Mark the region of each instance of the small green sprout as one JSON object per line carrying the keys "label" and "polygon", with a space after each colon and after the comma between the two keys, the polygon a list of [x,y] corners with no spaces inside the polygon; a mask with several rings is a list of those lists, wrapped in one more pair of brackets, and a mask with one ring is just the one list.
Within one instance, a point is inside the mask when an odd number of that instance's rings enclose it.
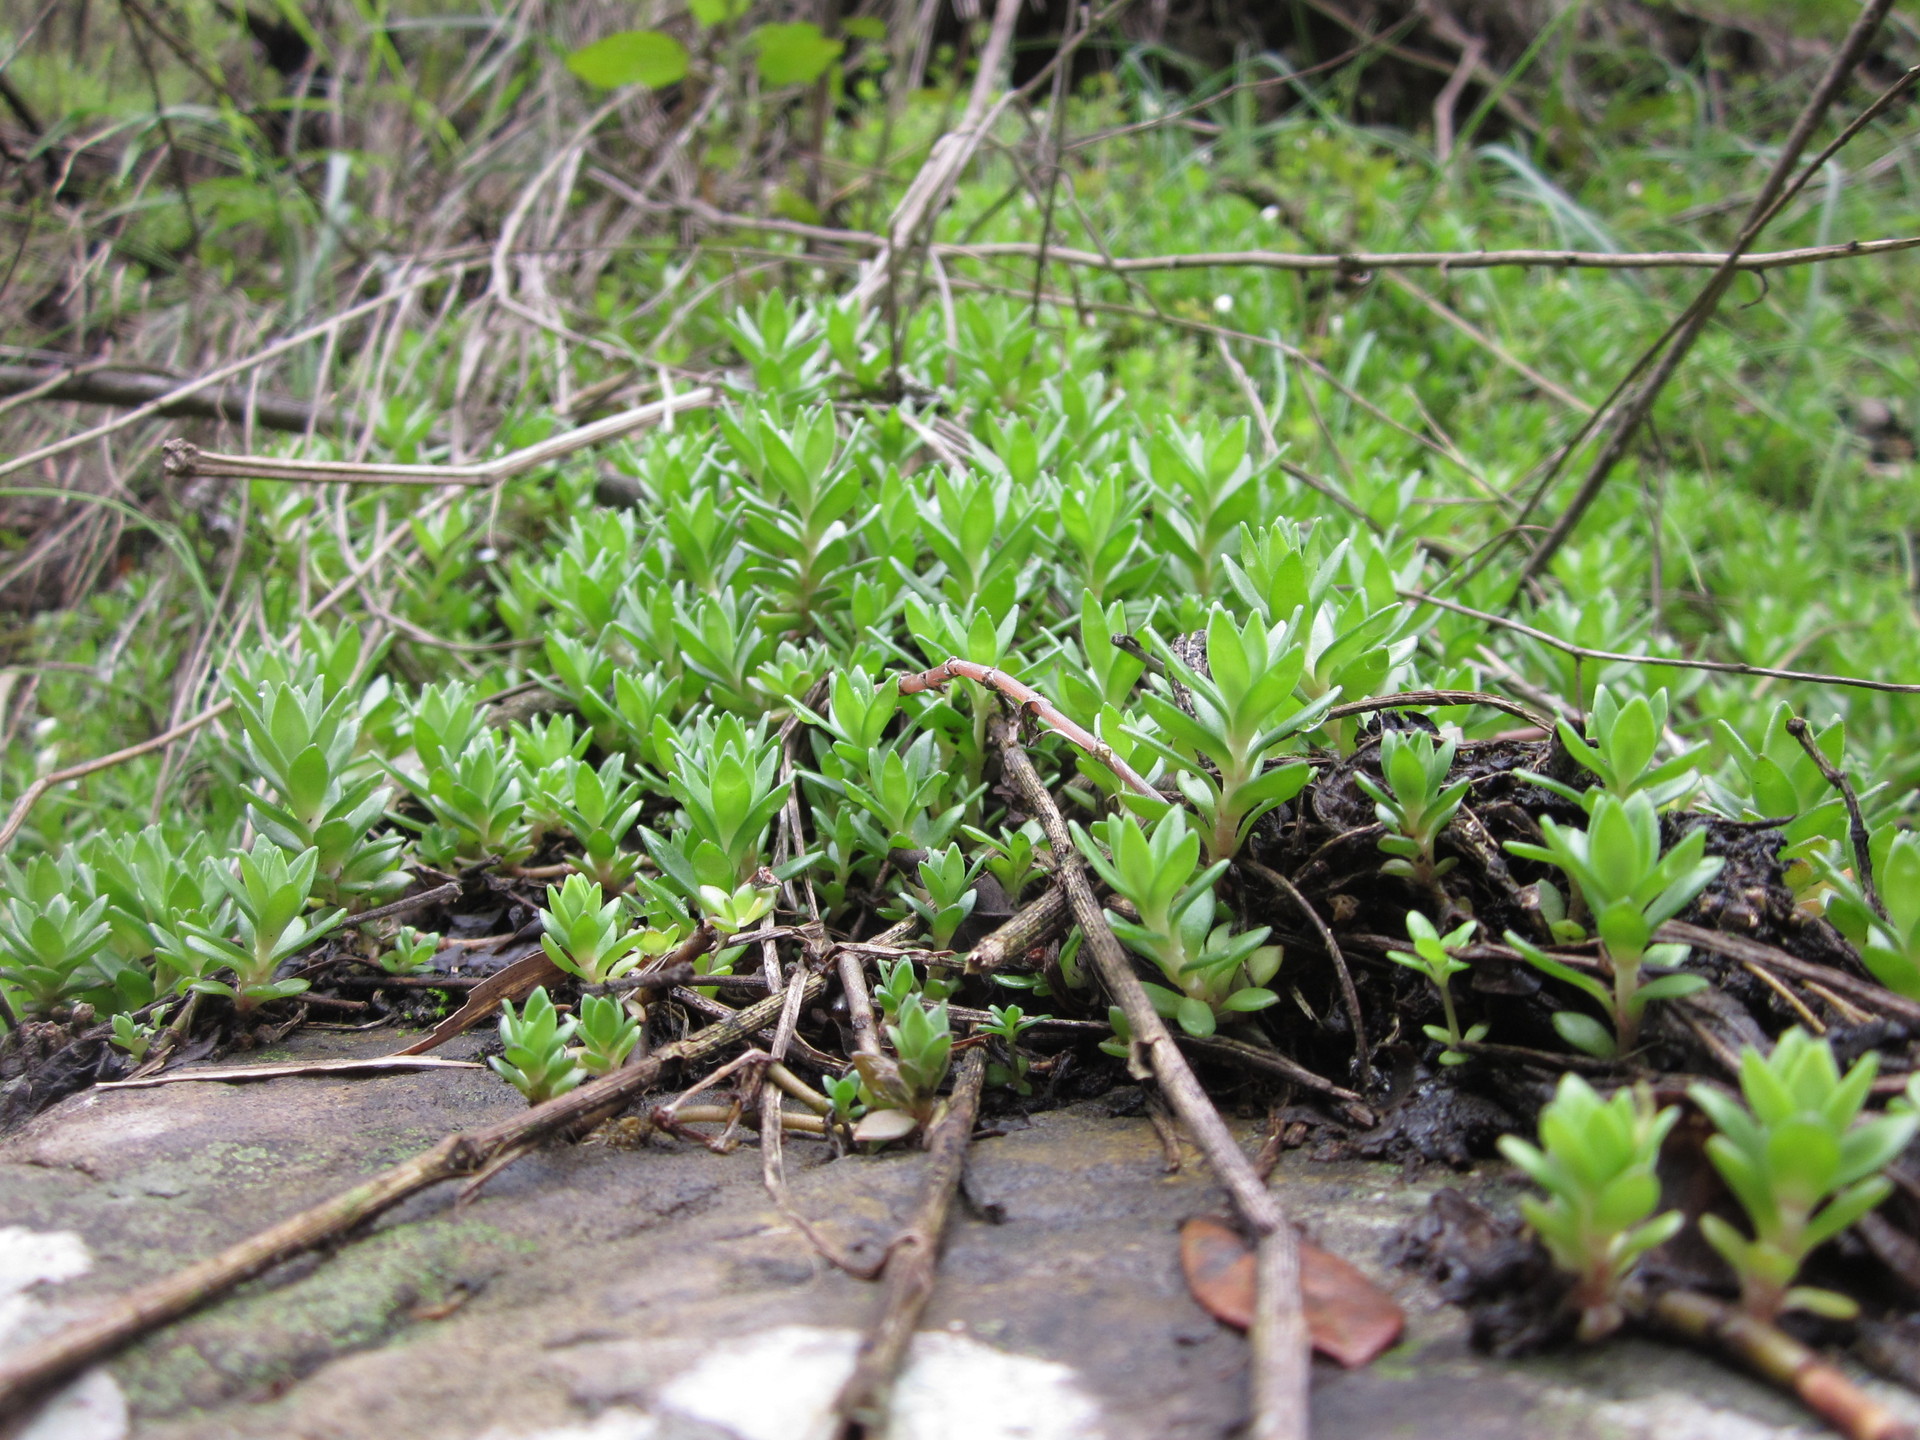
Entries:
{"label": "small green sprout", "polygon": [[1108,1021],[1113,1037],[1100,1042],[1099,1047],[1103,1052],[1117,1059],[1127,1060],[1130,1055],[1133,1041],[1131,1025],[1122,1007],[1111,1005],[1108,1009]]}
{"label": "small green sprout", "polygon": [[[1056,962],[1059,974],[1069,991],[1084,989],[1087,983],[1079,962],[1079,954],[1084,942],[1084,934],[1076,925],[1061,944]],[[998,970],[991,975],[994,982],[1005,987],[1029,992],[1037,999],[1050,999],[1053,994],[1050,978],[1046,972],[1022,973]]]}
{"label": "small green sprout", "polygon": [[1823,876],[1832,888],[1826,915],[1856,948],[1869,971],[1885,986],[1909,998],[1920,998],[1920,833],[1901,829],[1873,847],[1875,873],[1886,914],[1884,918],[1872,909],[1858,881],[1835,855],[1819,856]]}
{"label": "small green sprout", "polygon": [[642,809],[640,782],[627,778],[624,757],[617,753],[608,756],[597,770],[576,759],[569,763],[570,795],[562,810],[562,818],[582,851],[571,859],[575,867],[598,882],[604,889],[618,891],[630,881],[639,866],[640,854],[623,848],[621,843],[632,829]]}
{"label": "small green sprout", "polygon": [[590,1075],[601,1076],[621,1067],[636,1047],[640,1038],[640,1022],[617,998],[590,994],[583,997],[579,1010],[577,1034],[581,1044],[575,1052],[576,1061]]}
{"label": "small green sprout", "polygon": [[985,862],[977,862],[969,866],[959,846],[950,845],[942,849],[931,850],[917,868],[923,894],[909,893],[904,897],[908,905],[927,927],[935,950],[948,950],[957,929],[972,912],[978,896],[973,886]]}
{"label": "small green sprout", "polygon": [[1276,1003],[1278,996],[1265,985],[1279,969],[1281,947],[1265,945],[1267,926],[1234,935],[1230,919],[1215,925],[1216,903],[1212,887],[1228,862],[1223,860],[1199,870],[1200,838],[1188,829],[1184,812],[1170,807],[1155,824],[1150,838],[1130,814],[1113,814],[1088,831],[1074,824],[1073,837],[1091,866],[1112,889],[1135,905],[1138,922],[1107,912],[1115,935],[1133,951],[1153,961],[1172,986],[1145,985],[1157,1011],[1197,1038],[1214,1034],[1220,1015],[1256,1011]]}
{"label": "small green sprout", "polygon": [[1701,1232],[1740,1278],[1743,1308],[1763,1321],[1794,1309],[1845,1319],[1857,1313],[1855,1302],[1834,1292],[1791,1284],[1809,1254],[1881,1204],[1893,1186],[1880,1172],[1911,1140],[1920,1119],[1909,1112],[1859,1120],[1878,1067],[1878,1055],[1868,1052],[1841,1077],[1830,1045],[1795,1028],[1783,1035],[1768,1058],[1749,1046],[1741,1054],[1740,1087],[1745,1106],[1715,1087],[1697,1083],[1688,1093],[1719,1131],[1707,1144],[1707,1154],[1746,1214],[1754,1236],[1750,1240],[1718,1215],[1702,1215]]}
{"label": "small green sprout", "polygon": [[1032,1061],[1020,1052],[1018,1043],[1024,1032],[1040,1024],[1047,1016],[1026,1016],[1019,1005],[989,1006],[991,1020],[979,1026],[980,1033],[995,1037],[1002,1044],[1008,1063],[993,1062],[988,1065],[986,1079],[988,1084],[1006,1086],[1022,1097],[1032,1093],[1032,1084],[1025,1078]]}
{"label": "small green sprout", "polygon": [[502,1056],[488,1057],[489,1066],[524,1095],[530,1105],[536,1105],[576,1088],[589,1073],[576,1062],[576,1055],[567,1045],[579,1025],[572,1017],[562,1021],[543,985],[527,996],[523,1010],[517,1014],[511,1000],[503,1001],[499,1032],[505,1050]]}
{"label": "small green sprout", "polygon": [[644,958],[648,932],[627,928],[625,904],[617,897],[602,903],[602,888],[592,880],[577,874],[568,876],[561,887],[548,887],[542,948],[559,968],[592,984],[603,984],[629,972]]}
{"label": "small green sprout", "polygon": [[[785,802],[792,785],[779,779],[780,745],[760,723],[749,730],[736,715],[727,714],[715,719],[702,719],[675,731],[662,716],[656,718],[656,750],[670,754],[674,762],[667,786],[687,819],[684,827],[665,836],[644,830],[641,835],[664,876],[690,898],[708,884],[730,891],[746,882],[766,864],[764,851],[770,823]],[[811,856],[781,866],[782,879],[804,867]]]}
{"label": "small green sprout", "polygon": [[113,1015],[110,1043],[127,1054],[136,1066],[144,1062],[150,1051],[154,1039],[164,1025],[172,1005],[161,1005],[154,1008],[145,1022],[136,1021],[130,1014],[121,1013]]}
{"label": "small green sprout", "polygon": [[1422,913],[1410,910],[1406,917],[1406,929],[1415,951],[1390,950],[1387,957],[1425,976],[1438,990],[1445,1017],[1445,1026],[1425,1025],[1422,1030],[1428,1037],[1444,1045],[1438,1060],[1445,1066],[1461,1065],[1471,1057],[1459,1047],[1481,1041],[1490,1027],[1483,1022],[1461,1031],[1450,990],[1449,977],[1472,968],[1467,962],[1457,959],[1453,952],[1467,945],[1478,923],[1470,919],[1442,937]]}
{"label": "small green sprout", "polygon": [[1516,855],[1557,865],[1573,880],[1590,911],[1612,979],[1612,988],[1558,960],[1509,929],[1505,938],[1534,966],[1593,997],[1614,1021],[1612,1035],[1589,1015],[1574,1011],[1557,1011],[1553,1023],[1564,1040],[1589,1054],[1607,1058],[1632,1050],[1645,1009],[1653,1001],[1689,995],[1707,986],[1704,976],[1675,973],[1642,983],[1641,970],[1648,963],[1677,966],[1686,958],[1686,946],[1651,943],[1656,928],[1682,910],[1721,871],[1722,859],[1704,857],[1706,830],[1696,827],[1662,855],[1655,803],[1646,792],[1623,799],[1602,791],[1591,805],[1589,827],[1584,831],[1563,828],[1549,816],[1540,820],[1545,846],[1508,842],[1507,849]]}
{"label": "small green sprout", "polygon": [[735,935],[750,928],[771,912],[775,904],[775,889],[758,887],[750,882],[741,885],[730,892],[718,886],[702,886],[698,894],[698,903],[709,922],[721,935]]}
{"label": "small green sprout", "polygon": [[283,683],[254,687],[242,682],[231,687],[230,696],[242,720],[242,748],[248,762],[267,790],[247,794],[251,818],[260,832],[287,850],[317,849],[319,856],[315,889],[320,898],[357,909],[404,890],[410,878],[399,862],[405,839],[389,834],[369,835],[385,814],[391,793],[370,764],[355,759],[359,735],[358,695],[344,687],[327,700],[325,682],[316,678],[304,687]]}
{"label": "small green sprout", "polygon": [[917,998],[901,1007],[896,1022],[887,1026],[887,1033],[898,1060],[901,1078],[912,1096],[923,1103],[931,1099],[948,1073],[952,1040],[945,1001],[932,1004]]}
{"label": "small green sprout", "polygon": [[1257,615],[1238,627],[1224,608],[1214,607],[1206,622],[1207,675],[1189,666],[1162,643],[1161,659],[1191,695],[1191,714],[1161,693],[1145,692],[1140,697],[1154,728],[1132,732],[1175,769],[1181,790],[1201,814],[1209,860],[1231,860],[1261,816],[1298,794],[1311,776],[1311,768],[1296,759],[1274,764],[1292,738],[1314,728],[1339,695],[1333,690],[1308,704],[1295,695],[1307,664],[1308,642],[1289,622],[1270,626]]}
{"label": "small green sprout", "polygon": [[[1039,878],[1049,872],[1041,860],[1044,833],[1036,821],[1027,821],[1020,830],[996,836],[975,827],[963,827],[963,835],[990,848],[985,868],[1000,884],[1009,903],[1017,905],[1025,891]],[[1125,652],[1113,651],[1119,656]]]}
{"label": "small green sprout", "polygon": [[854,1059],[869,1099],[869,1110],[854,1138],[863,1140],[901,1138],[916,1128],[929,1128],[939,1109],[938,1091],[948,1072],[953,1044],[946,1002],[930,1004],[917,993],[908,996],[898,1008],[897,1019],[885,1027],[893,1056],[862,1054]]}
{"label": "small green sprout", "polygon": [[[1794,717],[1791,705],[1782,702],[1775,706],[1757,750],[1725,719],[1715,721],[1715,732],[1731,762],[1724,773],[1729,784],[1708,786],[1718,809],[1741,821],[1775,820],[1787,842],[1780,852],[1784,882],[1799,896],[1811,890],[1818,880],[1812,857],[1824,844],[1845,842],[1849,828],[1844,799],[1834,791],[1817,763],[1786,728]],[[1835,767],[1842,763],[1845,747],[1845,723],[1837,717],[1815,733],[1816,746]]]}
{"label": "small green sprout", "polygon": [[442,937],[436,932],[421,932],[409,926],[401,926],[397,932],[389,948],[379,956],[376,962],[385,973],[398,976],[423,974],[430,971]]}
{"label": "small green sprout", "polygon": [[0,911],[0,978],[20,993],[31,1013],[46,1014],[62,1003],[104,983],[104,978],[90,961],[108,944],[112,931],[106,917],[108,897],[87,898],[87,879],[72,859],[36,855],[22,873],[9,862],[1,862],[0,881],[9,896]]}
{"label": "small green sprout", "polygon": [[1450,739],[1439,742],[1426,733],[1387,730],[1381,738],[1380,760],[1385,786],[1356,771],[1354,778],[1360,789],[1376,802],[1376,816],[1389,833],[1379,840],[1379,849],[1392,857],[1381,866],[1382,873],[1409,878],[1421,887],[1429,887],[1458,863],[1455,859],[1435,860],[1434,847],[1467,795],[1471,782],[1463,780],[1450,786],[1445,783],[1454,759],[1457,743]]}
{"label": "small green sprout", "polygon": [[823,1079],[823,1089],[830,1103],[829,1119],[834,1124],[850,1125],[865,1115],[867,1108],[861,1101],[862,1078],[856,1070],[838,1078]]}
{"label": "small green sprout", "polygon": [[901,1008],[916,996],[923,996],[930,1001],[946,1000],[958,989],[960,978],[957,974],[940,973],[929,965],[924,982],[918,977],[910,960],[902,958],[889,965],[883,961],[880,968],[883,983],[875,988],[872,998],[880,1005],[886,1018],[890,1021],[895,1018]]}
{"label": "small green sprout", "polygon": [[1590,744],[1563,718],[1556,726],[1561,743],[1576,762],[1599,778],[1599,789],[1584,792],[1532,772],[1522,772],[1527,780],[1591,810],[1602,792],[1621,799],[1643,794],[1657,810],[1683,801],[1699,786],[1700,778],[1692,765],[1701,748],[1684,751],[1660,764],[1653,761],[1667,722],[1670,704],[1664,687],[1650,698],[1636,694],[1622,706],[1604,685],[1599,687],[1587,722],[1594,741]]}
{"label": "small green sprout", "polygon": [[217,873],[234,900],[239,941],[202,924],[188,923],[186,945],[214,964],[232,967],[233,982],[199,979],[191,987],[198,992],[230,997],[240,1012],[306,991],[310,982],[296,978],[274,981],[273,976],[280,963],[317,942],[346,919],[344,911],[334,910],[310,921],[305,914],[317,872],[318,851],[309,847],[289,862],[285,851],[263,835],[256,838],[252,851],[237,855],[238,879],[223,867]]}
{"label": "small green sprout", "polygon": [[918,980],[911,962],[900,958],[889,966],[886,961],[881,962],[882,983],[873,989],[872,1000],[880,1006],[886,1020],[892,1022],[904,1004],[908,1003],[919,991]]}
{"label": "small green sprout", "polygon": [[1520,1208],[1555,1262],[1576,1278],[1572,1301],[1580,1312],[1579,1338],[1589,1342],[1604,1338],[1623,1323],[1620,1287],[1641,1257],[1676,1234],[1685,1222],[1678,1210],[1652,1216],[1661,1195],[1656,1169],[1660,1146],[1679,1116],[1678,1106],[1657,1110],[1645,1085],[1619,1089],[1604,1102],[1581,1076],[1563,1075],[1554,1098],[1540,1113],[1539,1149],[1514,1135],[1500,1137],[1501,1152],[1547,1192],[1547,1199],[1523,1198]]}
{"label": "small green sprout", "polygon": [[[512,740],[493,730],[480,730],[458,754],[429,747],[439,759],[419,781],[391,767],[389,773],[402,782],[434,818],[421,829],[420,852],[431,864],[444,865],[485,860],[495,863],[516,863],[532,852],[532,841],[521,768],[515,756]],[[422,743],[416,719],[416,746]]]}
{"label": "small green sprout", "polygon": [[820,773],[815,778],[845,795],[855,809],[860,836],[871,849],[882,852],[891,849],[927,849],[946,844],[967,810],[964,801],[948,804],[956,777],[941,764],[931,732],[926,732],[899,750],[876,746],[840,780]]}

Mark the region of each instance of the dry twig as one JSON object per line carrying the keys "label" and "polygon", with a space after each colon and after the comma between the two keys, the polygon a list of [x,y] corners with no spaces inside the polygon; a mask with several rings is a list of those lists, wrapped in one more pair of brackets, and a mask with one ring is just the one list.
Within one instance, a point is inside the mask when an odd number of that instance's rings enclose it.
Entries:
{"label": "dry twig", "polygon": [[1126,1015],[1133,1037],[1132,1067],[1137,1077],[1153,1076],[1256,1237],[1257,1311],[1251,1331],[1253,1440],[1306,1440],[1309,1340],[1301,1304],[1298,1245],[1292,1227],[1207,1096],[1151,1002],[1105,919],[1059,810],[1005,717],[994,717],[991,730],[1007,776],[1031,812],[1039,817],[1052,843],[1063,883],[1103,984]]}
{"label": "dry twig", "polygon": [[1158,792],[1094,735],[1070,719],[1030,687],[1001,670],[955,657],[928,671],[900,678],[898,692],[903,697],[942,687],[956,678],[965,678],[991,688],[1014,702],[1024,713],[1038,719],[1098,761],[1139,795],[1159,799]]}
{"label": "dry twig", "polygon": [[935,1284],[940,1245],[963,1171],[985,1076],[986,1052],[978,1048],[967,1051],[960,1062],[946,1111],[929,1138],[927,1160],[913,1216],[890,1244],[884,1270],[884,1289],[880,1311],[864,1337],[853,1370],[834,1404],[844,1435],[878,1436],[885,1433],[892,1389],[906,1356],[907,1350]]}
{"label": "dry twig", "polygon": [[1811,684],[1859,688],[1886,693],[1920,694],[1920,684],[1890,682],[1828,673],[1792,671],[1737,662],[1604,651],[1583,646],[1509,618],[1469,607],[1424,591],[1407,589],[1395,592],[1404,600],[1437,606],[1531,638],[1570,655],[1587,660],[1701,670],[1711,672],[1764,677]]}

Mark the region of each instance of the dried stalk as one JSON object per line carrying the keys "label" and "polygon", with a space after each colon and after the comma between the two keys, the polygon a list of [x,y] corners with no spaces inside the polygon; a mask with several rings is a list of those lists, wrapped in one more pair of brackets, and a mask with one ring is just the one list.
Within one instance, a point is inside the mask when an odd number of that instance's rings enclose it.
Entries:
{"label": "dried stalk", "polygon": [[885,1433],[892,1389],[936,1280],[940,1244],[963,1172],[986,1070],[986,1051],[978,1048],[967,1051],[961,1060],[946,1111],[929,1138],[929,1154],[913,1216],[890,1244],[884,1270],[884,1291],[880,1312],[864,1337],[853,1370],[834,1404],[843,1435],[879,1435]]}
{"label": "dried stalk", "polygon": [[159,415],[196,417],[242,423],[250,410],[255,424],[268,429],[305,434],[310,427],[330,432],[338,428],[339,418],[333,409],[278,395],[249,396],[243,388],[223,385],[209,391],[172,400],[181,383],[170,376],[85,365],[52,371],[28,365],[0,364],[0,395],[107,406],[137,406],[159,401]]}
{"label": "dried stalk", "polygon": [[1849,817],[1849,836],[1863,893],[1872,910],[1883,920],[1887,920],[1887,913],[1877,888],[1870,851],[1870,835],[1854,787],[1844,772],[1827,759],[1813,736],[1805,719],[1795,715],[1786,722],[1786,729],[1817,767],[1827,783],[1841,795]]}
{"label": "dried stalk", "polygon": [[1070,911],[1064,888],[1051,883],[1042,895],[1019,910],[1003,924],[976,944],[966,958],[966,974],[981,974],[1014,967],[1030,948],[1045,942],[1067,927]]}
{"label": "dried stalk", "polygon": [[[1428,269],[1445,272],[1499,268],[1626,271],[1662,269],[1717,269],[1731,264],[1739,272],[1760,272],[1920,249],[1920,237],[1890,237],[1768,252],[1599,252],[1535,249],[1422,252],[1351,252],[1301,253],[1261,250],[1134,256],[1112,256],[1050,244],[1043,249],[1046,260],[1123,275],[1199,269],[1252,268],[1301,273],[1337,273],[1359,280],[1374,272]],[[640,201],[644,208],[685,214],[705,225],[785,234],[814,242],[870,250],[885,249],[888,238],[871,232],[729,213],[691,196],[678,200]],[[936,242],[927,248],[941,259],[1039,258],[1043,247],[1031,241],[971,243]],[[597,181],[616,178],[591,172]]]}
{"label": "dried stalk", "polygon": [[1095,759],[1138,794],[1160,800],[1159,793],[1092,733],[1075,723],[1029,686],[1000,670],[955,657],[928,671],[900,678],[898,693],[905,696],[940,688],[955,678],[965,678],[989,687],[1015,702],[1025,714],[1035,717]]}
{"label": "dried stalk", "polygon": [[622,412],[560,434],[510,454],[483,462],[447,466],[372,464],[223,454],[205,451],[185,440],[171,440],[163,448],[166,473],[183,478],[202,476],[346,484],[365,483],[434,486],[452,485],[481,486],[502,481],[590,446],[621,437],[637,429],[683,411],[702,408],[712,403],[716,393],[709,387],[699,387],[684,393]]}
{"label": "dried stalk", "polygon": [[[446,1180],[478,1173],[499,1157],[547,1139],[579,1132],[613,1115],[656,1082],[667,1064],[697,1060],[747,1038],[778,1017],[787,997],[774,995],[659,1051],[652,1056],[481,1130],[450,1135],[419,1155],[192,1266],[138,1288],[94,1313],[0,1360],[0,1414],[14,1415],[55,1385],[167,1323],[188,1314],[292,1256],[347,1238],[353,1231],[405,1199]],[[803,983],[810,999],[825,990],[825,977],[810,977]]]}
{"label": "dried stalk", "polygon": [[1807,961],[1771,945],[1727,932],[1670,920],[1654,934],[1657,941],[1684,944],[1743,963],[1752,963],[1810,984],[1819,984],[1880,1015],[1910,1026],[1920,1026],[1920,1004],[1876,983],[1815,962]]}
{"label": "dried stalk", "polygon": [[1305,1440],[1308,1424],[1309,1339],[1302,1307],[1297,1239],[1276,1198],[1269,1192],[1200,1085],[1130,965],[1101,910],[1059,810],[1005,717],[995,717],[991,727],[1007,776],[1048,833],[1068,897],[1104,985],[1126,1014],[1133,1037],[1132,1070],[1141,1078],[1152,1075],[1256,1237],[1257,1300],[1252,1330],[1252,1440]]}
{"label": "dried stalk", "polygon": [[1478,691],[1428,690],[1392,694],[1335,706],[1323,717],[1329,721],[1387,709],[1435,706],[1478,705],[1510,715],[1550,734],[1554,728],[1553,721],[1527,707],[1500,696]]}
{"label": "dried stalk", "polygon": [[[1244,1041],[1217,1034],[1209,1037],[1175,1036],[1176,1040],[1184,1049],[1251,1069],[1263,1071],[1329,1096],[1350,1106],[1364,1106],[1361,1096],[1322,1077],[1285,1055]],[[1376,1122],[1369,1110],[1366,1122],[1369,1127]]]}
{"label": "dried stalk", "polygon": [[1657,666],[1771,678],[1803,683],[1859,688],[1878,692],[1904,694],[1920,693],[1920,684],[1890,682],[1833,674],[1795,671],[1728,661],[1612,652],[1585,647],[1514,620],[1477,609],[1416,589],[1403,589],[1395,592],[1404,600],[1433,605],[1528,637],[1573,656],[1587,660]]}

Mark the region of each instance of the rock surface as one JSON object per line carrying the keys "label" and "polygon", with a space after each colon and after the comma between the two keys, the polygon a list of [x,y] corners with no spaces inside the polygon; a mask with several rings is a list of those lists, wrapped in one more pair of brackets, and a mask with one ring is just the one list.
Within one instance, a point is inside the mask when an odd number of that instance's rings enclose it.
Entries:
{"label": "rock surface", "polygon": [[[85,1379],[27,1431],[32,1440],[218,1440],[291,1436],[309,1440],[807,1440],[818,1433],[876,1291],[825,1264],[766,1199],[753,1142],[728,1156],[658,1138],[635,1150],[584,1144],[524,1158],[462,1204],[453,1186],[416,1198],[330,1258],[300,1260],[155,1336]],[[1178,1271],[1176,1229],[1185,1217],[1226,1208],[1196,1157],[1170,1177],[1152,1126],[1090,1103],[975,1142],[966,1192],[925,1327],[897,1400],[895,1440],[1206,1440],[1233,1435],[1244,1420],[1246,1343],[1195,1306]],[[77,1095],[0,1144],[0,1342],[19,1343],[98,1299],[200,1257],[461,1129],[515,1110],[520,1099],[484,1071],[445,1071],[366,1078],[300,1077],[245,1084],[201,1082]],[[1291,1212],[1314,1240],[1366,1270],[1408,1309],[1408,1338],[1369,1369],[1350,1373],[1316,1363],[1313,1433],[1322,1440],[1510,1440],[1549,1436],[1617,1440],[1768,1440],[1820,1432],[1795,1406],[1706,1359],[1641,1341],[1621,1341],[1595,1353],[1501,1364],[1468,1349],[1463,1317],[1390,1257],[1396,1234],[1443,1182],[1499,1191],[1498,1174],[1410,1181],[1389,1166],[1313,1163],[1296,1152],[1275,1174]],[[814,1141],[787,1145],[795,1203],[841,1244],[873,1254],[909,1209],[921,1156],[828,1161]],[[301,1050],[385,1049],[392,1039],[311,1037]]]}

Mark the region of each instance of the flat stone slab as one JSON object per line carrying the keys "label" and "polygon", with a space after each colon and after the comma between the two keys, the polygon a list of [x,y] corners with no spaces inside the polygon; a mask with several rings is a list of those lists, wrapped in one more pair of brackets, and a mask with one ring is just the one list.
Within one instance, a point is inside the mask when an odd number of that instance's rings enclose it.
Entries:
{"label": "flat stone slab", "polygon": [[[826,1264],[767,1200],[753,1139],[730,1156],[659,1137],[634,1150],[586,1143],[524,1158],[464,1200],[454,1185],[414,1198],[332,1256],[301,1259],[154,1336],[83,1380],[27,1432],[31,1440],[390,1440],[806,1440],[818,1434],[878,1292]],[[1246,1420],[1246,1342],[1191,1301],[1178,1267],[1177,1227],[1187,1217],[1228,1208],[1195,1155],[1171,1176],[1152,1126],[1093,1104],[1051,1113],[976,1143],[937,1290],[896,1400],[895,1440],[1206,1440],[1234,1435]],[[77,1095],[0,1144],[0,1346],[20,1343],[102,1298],[203,1256],[461,1130],[518,1110],[520,1098],[486,1072],[453,1070],[362,1078],[294,1077],[242,1084],[203,1082]],[[1313,1432],[1324,1440],[1523,1440],[1778,1440],[1821,1432],[1794,1404],[1703,1357],[1633,1339],[1582,1354],[1498,1363],[1468,1349],[1465,1317],[1391,1259],[1399,1231],[1442,1183],[1496,1195],[1512,1183],[1498,1170],[1409,1181],[1393,1166],[1315,1163],[1294,1152],[1274,1180],[1310,1239],[1354,1262],[1407,1308],[1407,1339],[1369,1368],[1349,1373],[1316,1361]],[[923,1156],[829,1159],[824,1146],[796,1137],[786,1145],[795,1204],[841,1245],[875,1255],[910,1209]],[[302,1052],[365,1053],[392,1046],[392,1037],[310,1037]],[[1920,1419],[1913,1399],[1871,1380],[1869,1387]]]}

